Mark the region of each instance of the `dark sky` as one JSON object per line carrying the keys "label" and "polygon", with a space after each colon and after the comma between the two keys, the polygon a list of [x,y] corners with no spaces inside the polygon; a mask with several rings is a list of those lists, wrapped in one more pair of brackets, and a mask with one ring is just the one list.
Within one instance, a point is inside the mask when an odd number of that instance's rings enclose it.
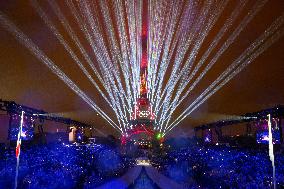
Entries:
{"label": "dark sky", "polygon": [[[0,98],[7,100],[12,100],[18,103],[56,113],[64,113],[65,116],[73,118],[80,121],[93,124],[107,133],[115,133],[115,131],[101,118],[82,100],[76,95],[43,64],[36,58],[9,33],[0,24],[0,68],[1,72],[0,81]],[[256,59],[238,75],[196,110],[170,134],[179,136],[182,132],[187,133],[191,133],[193,127],[200,124],[226,117],[228,115],[239,115],[248,112],[256,111],[274,106],[278,104],[284,104],[284,38],[282,37]],[[28,1],[22,1],[9,0],[0,2],[0,11],[3,13],[35,43],[44,52],[93,99],[112,117],[110,108],[106,107],[105,103],[96,90],[78,68],[44,23],[37,14]],[[194,98],[207,86],[237,57],[278,17],[284,12],[284,1],[280,0],[269,0],[262,9],[241,33],[231,46],[217,62],[217,63],[190,95],[178,110],[175,116],[187,107]],[[230,1],[225,10],[206,38],[198,56],[204,52],[234,7],[237,1]],[[62,0],[59,5],[82,41],[88,52],[91,52],[90,47],[80,33],[79,28]],[[55,22],[56,18],[46,1],[39,1],[42,7]],[[240,18],[233,24],[234,29],[256,1],[249,1]],[[68,39],[67,35],[63,28],[57,20],[56,25],[64,36]],[[226,33],[227,37],[230,33]]]}

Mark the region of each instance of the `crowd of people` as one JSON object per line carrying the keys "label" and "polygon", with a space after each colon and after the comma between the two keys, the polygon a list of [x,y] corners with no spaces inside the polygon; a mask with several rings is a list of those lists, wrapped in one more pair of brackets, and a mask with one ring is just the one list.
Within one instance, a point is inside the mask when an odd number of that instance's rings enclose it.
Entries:
{"label": "crowd of people", "polygon": [[[114,178],[119,177],[124,174],[132,163],[128,158],[122,157],[116,149],[101,145],[84,145],[54,144],[52,145],[46,145],[34,146],[22,148],[20,156],[18,188],[40,189],[71,188],[93,188],[105,183]],[[0,160],[0,188],[14,188],[15,180],[16,164],[15,151],[13,150],[2,149]]]}
{"label": "crowd of people", "polygon": [[[240,149],[223,146],[209,147],[197,145],[193,146],[187,147],[176,150],[172,150],[162,157],[158,156],[153,160],[163,174],[179,183],[186,185],[189,188],[197,188],[199,187],[206,188],[270,188],[272,183],[272,164],[270,160],[268,152],[266,150],[254,149]],[[277,188],[284,188],[284,156],[283,152],[275,153],[276,180]]]}
{"label": "crowd of people", "polygon": [[[23,147],[21,151],[20,160],[18,184],[19,188],[27,188],[31,189],[80,188],[88,189],[94,188],[121,176],[126,173],[129,168],[136,165],[133,157],[128,157],[124,155],[117,149],[106,145],[99,144],[69,145],[71,144],[62,144],[42,145],[35,145],[28,147]],[[234,148],[222,146],[187,145],[189,146],[178,148],[172,148],[161,153],[153,155],[150,160],[155,167],[163,174],[175,181],[189,188],[270,188],[272,183],[272,165],[269,156],[268,151],[264,149]],[[1,153],[0,160],[0,188],[13,188],[15,183],[16,161],[14,149],[0,149]],[[284,187],[284,155],[281,151],[275,153],[276,181],[278,188]],[[130,188],[146,182],[152,183],[151,185],[155,185],[145,174],[141,174],[139,178],[132,184]]]}

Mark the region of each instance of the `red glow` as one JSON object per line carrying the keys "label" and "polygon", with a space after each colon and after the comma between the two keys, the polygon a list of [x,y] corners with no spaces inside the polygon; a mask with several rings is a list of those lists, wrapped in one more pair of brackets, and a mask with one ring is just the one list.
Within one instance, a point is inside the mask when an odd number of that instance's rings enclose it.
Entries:
{"label": "red glow", "polygon": [[140,98],[138,101],[138,104],[142,106],[148,105],[148,100],[144,98]]}
{"label": "red glow", "polygon": [[149,135],[154,135],[154,133],[151,129],[147,129],[145,126],[141,125],[141,126],[136,128],[132,130],[133,131],[129,133],[129,137],[133,135],[136,135],[140,133],[147,133]]}
{"label": "red glow", "polygon": [[121,144],[125,145],[127,140],[126,136],[122,136],[121,139]]}
{"label": "red glow", "polygon": [[19,157],[21,144],[17,144],[16,151],[16,158],[18,158]]}

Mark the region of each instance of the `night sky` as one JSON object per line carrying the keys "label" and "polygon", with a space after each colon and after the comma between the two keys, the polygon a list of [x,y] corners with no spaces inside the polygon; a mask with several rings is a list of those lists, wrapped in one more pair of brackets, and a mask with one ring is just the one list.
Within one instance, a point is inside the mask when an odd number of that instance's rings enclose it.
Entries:
{"label": "night sky", "polygon": [[[43,64],[36,58],[8,32],[0,24],[0,69],[1,73],[0,82],[0,97],[4,100],[12,100],[24,105],[45,110],[54,113],[62,113],[64,116],[95,125],[106,133],[117,134],[114,130],[83,101]],[[196,110],[173,131],[171,135],[191,134],[194,126],[220,119],[233,115],[240,115],[244,113],[256,111],[274,106],[278,104],[284,104],[284,38],[282,37],[256,59],[238,75]],[[95,88],[79,69],[36,12],[28,1],[5,0],[0,2],[0,11],[30,38],[51,59],[84,91],[105,111],[113,118],[112,111],[106,104]],[[220,73],[248,47],[273,21],[284,13],[284,0],[269,0],[261,10],[241,33],[233,43],[218,60],[216,64],[207,74],[176,112],[175,117],[189,105],[192,100],[213,81],[217,78]],[[207,48],[227,17],[236,5],[236,1],[230,0],[223,13],[206,38],[198,54],[197,60]],[[92,49],[81,33],[64,1],[58,1],[60,7],[87,50],[90,54]],[[46,1],[40,1],[41,6],[56,24],[60,31],[74,49],[78,52],[55,15]],[[248,1],[247,5],[239,18],[233,25],[232,29],[234,29],[250,9],[256,1]],[[99,6],[94,1],[95,9],[99,12]],[[94,64],[98,61],[93,57]],[[111,2],[107,2],[111,8]],[[98,13],[98,19],[102,19]],[[226,36],[230,35],[229,31]],[[218,51],[217,47],[214,52]],[[211,58],[215,55],[212,53]]]}

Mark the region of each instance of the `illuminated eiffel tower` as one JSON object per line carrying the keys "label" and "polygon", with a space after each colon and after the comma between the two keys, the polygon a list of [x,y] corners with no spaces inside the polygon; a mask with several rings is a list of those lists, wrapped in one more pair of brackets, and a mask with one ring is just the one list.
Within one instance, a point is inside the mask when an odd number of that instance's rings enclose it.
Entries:
{"label": "illuminated eiffel tower", "polygon": [[[145,143],[149,143],[157,133],[154,131],[155,125],[155,116],[152,111],[152,107],[148,97],[147,76],[148,78],[148,46],[147,42],[148,38],[148,0],[143,0],[142,3],[143,4],[142,9],[142,29],[141,33],[142,53],[142,57],[140,65],[140,86],[139,97],[136,104],[134,112],[130,121],[129,121],[131,130],[126,134],[129,135],[123,138],[125,140],[141,141],[141,139]],[[158,139],[161,137],[158,133]]]}

